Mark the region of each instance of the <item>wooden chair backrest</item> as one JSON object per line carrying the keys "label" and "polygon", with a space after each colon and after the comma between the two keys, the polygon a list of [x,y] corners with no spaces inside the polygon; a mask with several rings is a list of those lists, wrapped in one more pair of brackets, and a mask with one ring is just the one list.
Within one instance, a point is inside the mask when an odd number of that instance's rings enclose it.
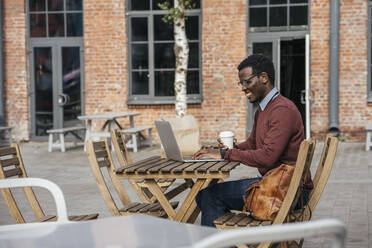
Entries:
{"label": "wooden chair backrest", "polygon": [[283,223],[285,219],[288,214],[294,200],[300,189],[300,182],[304,180],[306,174],[310,167],[315,148],[315,143],[312,141],[306,140],[301,143],[298,155],[296,162],[295,168],[288,190],[286,195],[283,201],[281,208],[278,213],[277,216],[273,222],[273,224],[279,224]]}
{"label": "wooden chair backrest", "polygon": [[[300,182],[304,180],[305,176],[309,169],[311,163],[315,148],[315,142],[312,140],[305,140],[301,143],[297,158],[294,172],[286,195],[284,199],[281,207],[277,215],[272,224],[282,224],[285,220],[296,197],[298,195]],[[262,248],[267,248],[270,246],[270,242],[265,242],[267,243],[262,243],[257,247]]]}
{"label": "wooden chair backrest", "polygon": [[[15,177],[22,178],[27,178],[27,175],[20,152],[18,144],[12,144],[11,146],[0,148],[0,180],[3,179]],[[15,198],[13,194],[11,189],[1,189],[2,194],[9,211],[12,217],[16,223],[26,223],[21,211],[18,206]],[[45,215],[31,187],[23,187],[24,192],[28,203],[34,214],[36,218],[43,218]]]}
{"label": "wooden chair backrest", "polygon": [[90,165],[95,179],[100,192],[105,202],[105,203],[112,215],[116,216],[120,215],[118,208],[107,185],[105,177],[102,173],[101,169],[106,168],[112,183],[115,189],[118,194],[120,199],[124,205],[129,205],[130,201],[128,196],[125,190],[120,181],[115,174],[115,169],[108,146],[107,140],[94,142],[90,140],[87,143],[87,152]]}
{"label": "wooden chair backrest", "polygon": [[125,136],[120,130],[116,129],[110,132],[111,139],[115,152],[116,155],[120,164],[122,167],[127,166],[127,165],[132,163],[132,161],[129,155],[127,148],[125,144]]}
{"label": "wooden chair backrest", "polygon": [[322,154],[320,158],[316,173],[313,180],[314,184],[314,188],[310,194],[308,205],[312,213],[313,212],[324,190],[332,169],[334,162],[339,142],[338,138],[334,137],[329,133],[326,137],[323,148]]}

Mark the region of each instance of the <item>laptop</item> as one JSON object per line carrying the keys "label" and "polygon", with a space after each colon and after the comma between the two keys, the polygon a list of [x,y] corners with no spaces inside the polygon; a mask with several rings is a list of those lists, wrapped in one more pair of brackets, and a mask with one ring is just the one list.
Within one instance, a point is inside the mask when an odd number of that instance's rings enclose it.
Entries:
{"label": "laptop", "polygon": [[223,159],[216,159],[206,158],[198,159],[196,160],[191,157],[183,157],[181,151],[179,147],[171,126],[169,122],[167,121],[155,121],[155,125],[157,129],[161,142],[164,148],[164,150],[168,159],[170,159],[183,162],[209,162],[226,161]]}

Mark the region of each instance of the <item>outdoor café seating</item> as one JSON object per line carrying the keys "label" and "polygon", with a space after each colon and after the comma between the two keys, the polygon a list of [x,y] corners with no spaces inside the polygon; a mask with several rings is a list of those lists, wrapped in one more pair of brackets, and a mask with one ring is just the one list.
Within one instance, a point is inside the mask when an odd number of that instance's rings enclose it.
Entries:
{"label": "outdoor caf\u00e9 seating", "polygon": [[[284,216],[285,218],[280,218],[285,222],[300,222],[309,221],[325,188],[333,166],[339,141],[338,139],[330,134],[328,134],[325,139],[321,156],[313,179],[314,187],[310,195],[308,203],[298,210],[293,210],[293,204]],[[248,215],[240,213],[238,214],[228,213],[214,221],[217,228],[230,229],[248,226],[256,226],[260,224],[257,220],[255,220]],[[267,222],[260,223],[263,225],[278,224],[278,219],[281,213],[280,211],[273,223]],[[304,241],[300,239],[298,246],[302,247]],[[287,193],[286,199],[290,196]],[[306,163],[311,162],[311,159]]]}
{"label": "outdoor caf\u00e9 seating", "polygon": [[[17,144],[13,144],[9,147],[0,148],[0,181],[5,179],[12,178],[28,178],[21,155],[19,147]],[[30,187],[24,187],[23,190],[25,194],[28,204],[28,208],[31,208],[32,212],[33,212],[36,219],[32,222],[41,222],[56,221],[58,216],[52,215],[46,215],[43,210],[32,188]],[[18,207],[17,202],[17,198],[10,189],[2,189],[1,192],[7,206],[10,214],[16,223],[27,223],[22,212],[27,210]],[[69,216],[69,219],[75,221],[82,221],[96,219],[98,216],[97,212],[92,214],[87,214],[76,216]]]}
{"label": "outdoor caf\u00e9 seating", "polygon": [[[129,155],[125,141],[125,137],[124,133],[117,129],[110,131],[111,139],[116,157],[120,165],[121,170],[122,169],[129,166],[134,163]],[[144,202],[152,202],[156,201],[156,199],[151,192],[146,186],[143,180],[128,180],[131,185],[136,192],[140,199]],[[180,193],[187,188],[193,185],[191,181],[186,179],[186,182],[180,185],[171,191],[167,193],[167,198],[171,199]],[[176,179],[160,179],[156,181],[163,191],[166,191],[169,187]]]}
{"label": "outdoor caf\u00e9 seating", "polygon": [[[231,229],[245,227],[263,226],[280,224],[284,223],[292,207],[297,201],[301,192],[300,182],[303,182],[306,175],[309,170],[315,148],[315,142],[312,140],[306,140],[301,143],[293,175],[287,192],[284,199],[281,207],[277,215],[273,221],[261,221],[254,218],[248,214],[244,213],[233,213],[229,212],[215,220],[214,223],[217,228],[224,229]],[[257,247],[261,248],[266,247],[270,247],[270,243],[268,242],[266,243],[262,243]]]}
{"label": "outdoor caf\u00e9 seating", "polygon": [[[94,142],[90,140],[87,143],[87,152],[90,165],[98,187],[107,207],[112,215],[116,216],[140,213],[161,217],[167,217],[167,214],[159,203],[147,203],[131,202],[125,189],[116,175],[117,171],[113,162],[107,141],[98,141]],[[113,198],[102,171],[103,168],[106,168],[110,179],[124,207],[119,209]],[[178,207],[178,202],[172,202],[171,204],[172,209]]]}
{"label": "outdoor caf\u00e9 seating", "polygon": [[57,185],[48,180],[37,178],[23,178],[19,179],[8,179],[0,180],[0,190],[21,187],[27,187],[36,186],[45,188],[51,192],[56,204],[58,218],[56,222],[30,223],[0,226],[0,248],[15,247],[61,247],[61,246],[74,248],[81,247],[139,247],[170,248],[177,247],[184,248],[188,247],[195,248],[220,248],[243,244],[252,244],[269,241],[283,241],[293,239],[333,235],[332,248],[343,248],[345,244],[346,230],[345,224],[340,221],[333,219],[318,220],[313,222],[288,224],[253,228],[222,231],[214,228],[191,225],[145,215],[135,215],[106,218],[81,222],[69,221],[67,215],[66,204],[63,193]]}

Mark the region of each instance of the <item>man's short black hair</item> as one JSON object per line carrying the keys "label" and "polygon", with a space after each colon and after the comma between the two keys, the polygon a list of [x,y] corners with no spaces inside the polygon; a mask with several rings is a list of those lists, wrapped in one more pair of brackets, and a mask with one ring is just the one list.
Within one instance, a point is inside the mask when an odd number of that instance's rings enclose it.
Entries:
{"label": "man's short black hair", "polygon": [[247,67],[251,67],[252,69],[253,74],[259,75],[260,73],[265,72],[267,73],[269,80],[272,85],[274,85],[275,79],[275,71],[274,66],[271,60],[266,57],[262,55],[256,54],[254,54],[249,56],[240,63],[238,67],[237,67],[239,71]]}

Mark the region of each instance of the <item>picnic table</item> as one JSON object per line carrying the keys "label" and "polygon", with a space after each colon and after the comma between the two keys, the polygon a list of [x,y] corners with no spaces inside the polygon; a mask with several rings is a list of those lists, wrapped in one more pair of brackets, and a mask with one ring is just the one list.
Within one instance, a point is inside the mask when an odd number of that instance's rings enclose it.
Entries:
{"label": "picnic table", "polygon": [[[78,116],[78,119],[81,120],[86,121],[86,125],[85,142],[89,140],[92,137],[100,137],[98,138],[105,137],[110,138],[110,131],[115,129],[115,127],[117,127],[121,130],[123,130],[123,128],[117,120],[119,118],[129,117],[130,123],[130,128],[134,128],[134,116],[137,116],[141,114],[137,112],[121,112],[119,113],[109,112],[107,113],[98,114],[90,115]],[[103,120],[105,121],[99,132],[92,132],[92,121],[94,120]],[[107,131],[104,130],[107,128]]]}
{"label": "picnic table", "polygon": [[[143,179],[145,184],[155,197],[157,201],[161,204],[167,214],[169,219],[182,222],[194,223],[200,211],[196,206],[195,197],[200,190],[210,185],[222,181],[230,176],[230,171],[240,164],[239,162],[222,161],[208,162],[181,162],[169,159],[158,157],[152,157],[124,167],[123,167],[116,171],[116,176],[119,178],[123,178],[131,180],[139,180]],[[176,211],[170,204],[169,199],[172,197],[161,189],[156,180],[159,179],[183,179],[190,182],[190,190],[186,197],[178,209]],[[181,192],[186,190],[184,187]]]}

